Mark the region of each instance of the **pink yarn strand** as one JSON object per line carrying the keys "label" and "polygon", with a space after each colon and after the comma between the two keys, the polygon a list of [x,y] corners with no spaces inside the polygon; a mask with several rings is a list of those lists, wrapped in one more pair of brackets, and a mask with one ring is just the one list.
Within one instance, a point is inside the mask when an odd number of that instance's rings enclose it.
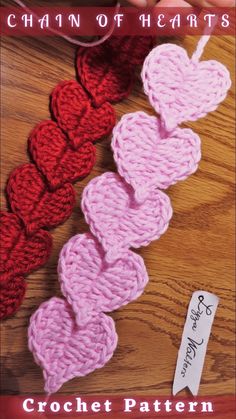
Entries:
{"label": "pink yarn strand", "polygon": [[[115,28],[115,22],[113,18],[113,22],[108,32],[101,38],[99,40],[88,43],[80,41],[77,40],[69,36],[68,36],[61,32],[55,29],[49,27],[48,30],[52,33],[64,39],[68,42],[77,46],[88,47],[92,47],[100,45],[110,38],[110,37],[113,33]],[[20,0],[13,0],[15,3],[26,11],[31,14],[38,19],[39,17],[28,7]],[[117,14],[120,8],[120,3],[118,2],[115,7],[115,10],[114,15]]]}
{"label": "pink yarn strand", "polygon": [[208,28],[205,29],[205,33],[200,39],[197,45],[197,47],[195,51],[192,56],[192,61],[196,62],[199,61],[203,53],[205,48],[211,37],[213,31],[217,23],[218,19],[217,16],[214,20],[212,27],[209,34],[205,34],[208,30]]}

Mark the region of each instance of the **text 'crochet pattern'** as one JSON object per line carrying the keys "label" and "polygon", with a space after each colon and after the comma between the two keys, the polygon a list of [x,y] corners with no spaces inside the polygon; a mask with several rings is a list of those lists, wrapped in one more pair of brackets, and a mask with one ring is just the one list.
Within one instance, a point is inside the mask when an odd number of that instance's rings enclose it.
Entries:
{"label": "text 'crochet pattern'", "polygon": [[199,42],[197,49],[192,58],[188,58],[185,50],[177,46],[168,44],[154,48],[145,60],[142,72],[144,88],[154,109],[160,114],[160,118],[150,116],[142,112],[125,115],[113,130],[112,147],[119,174],[108,172],[92,180],[84,190],[82,198],[82,209],[92,232],[72,237],[62,250],[59,258],[58,271],[62,292],[66,299],[53,298],[41,305],[31,318],[28,334],[30,348],[36,361],[43,369],[45,381],[45,391],[50,394],[58,390],[63,383],[76,376],[81,376],[103,366],[111,357],[116,346],[117,338],[114,325],[110,317],[105,314],[130,302],[140,295],[148,281],[148,277],[142,258],[129,249],[147,245],[152,241],[159,238],[167,229],[172,213],[170,199],[161,189],[165,189],[195,172],[201,157],[199,136],[191,130],[179,128],[178,124],[185,121],[198,119],[214,109],[224,99],[231,84],[229,72],[223,65],[214,61],[198,62],[209,37],[204,36]]}
{"label": "text 'crochet pattern'", "polygon": [[91,171],[95,163],[95,157],[96,151],[93,143],[109,134],[114,126],[116,121],[115,111],[111,103],[115,103],[128,96],[134,82],[135,66],[142,63],[153,43],[153,39],[149,37],[113,37],[98,47],[88,48],[79,48],[77,56],[77,70],[79,82],[72,80],[60,82],[51,93],[51,106],[52,120],[41,121],[31,132],[28,140],[29,150],[32,161],[17,168],[10,174],[6,190],[12,213],[0,212],[0,228],[1,238],[4,244],[1,249],[0,280],[0,319],[5,318],[13,314],[19,307],[23,299],[26,287],[25,276],[30,272],[39,268],[48,260],[52,245],[51,235],[43,229],[50,230],[67,220],[71,215],[75,202],[75,192],[72,183],[87,176]]}

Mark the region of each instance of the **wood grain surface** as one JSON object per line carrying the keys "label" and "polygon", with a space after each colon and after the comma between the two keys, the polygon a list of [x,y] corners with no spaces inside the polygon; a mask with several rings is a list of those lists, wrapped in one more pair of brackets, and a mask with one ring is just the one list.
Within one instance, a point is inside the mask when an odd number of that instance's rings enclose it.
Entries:
{"label": "wood grain surface", "polygon": [[[103,394],[170,395],[177,354],[180,342],[188,304],[193,291],[203,289],[217,294],[221,298],[209,343],[200,389],[200,395],[219,395],[232,394],[234,389],[234,169],[234,93],[232,89],[217,111],[194,123],[188,123],[183,126],[193,128],[202,138],[202,159],[198,172],[184,182],[180,182],[167,191],[173,204],[174,214],[167,233],[157,241],[137,252],[144,258],[150,278],[150,282],[144,293],[138,300],[111,314],[116,323],[119,340],[118,347],[111,361],[102,369],[80,379],[74,379],[63,386],[60,393]],[[1,52],[2,111],[1,116],[1,148],[2,168],[1,185],[2,207],[7,208],[4,193],[6,181],[12,169],[30,159],[27,153],[27,136],[36,123],[49,117],[48,99],[51,91],[60,80],[75,78],[74,60],[75,47],[58,38],[33,39],[27,38],[3,38]],[[41,370],[34,362],[31,354],[27,348],[27,329],[30,316],[42,302],[60,293],[57,277],[57,262],[60,249],[72,235],[88,231],[80,206],[81,193],[90,180],[96,176],[115,168],[108,139],[97,143],[97,162],[90,176],[75,185],[77,198],[72,217],[63,225],[52,232],[54,244],[52,255],[46,266],[27,277],[28,287],[24,303],[15,316],[2,323],[1,337],[2,391],[8,394],[43,393],[43,382]],[[230,37],[212,37],[202,58],[219,60],[226,65],[234,77],[234,39]],[[118,120],[125,113],[140,110],[153,114],[142,89],[141,84],[138,80],[133,92],[128,99],[115,106]],[[196,46],[197,36],[168,41],[180,43],[191,54]]]}

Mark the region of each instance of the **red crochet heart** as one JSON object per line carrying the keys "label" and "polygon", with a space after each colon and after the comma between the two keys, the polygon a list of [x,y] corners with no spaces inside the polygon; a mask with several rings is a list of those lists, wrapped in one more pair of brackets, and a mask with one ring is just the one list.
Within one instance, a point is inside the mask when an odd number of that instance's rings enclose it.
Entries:
{"label": "red crochet heart", "polygon": [[97,106],[100,106],[106,102],[117,102],[128,96],[133,84],[134,74],[134,70],[132,66],[124,65],[122,62],[118,61],[114,63],[110,48],[106,48],[102,45],[92,48],[85,48],[79,51],[77,59],[77,67],[78,75],[83,85],[91,95],[93,99],[93,103]]}
{"label": "red crochet heart", "polygon": [[4,245],[0,247],[0,280],[1,284],[5,284],[13,277],[26,274],[38,268],[48,260],[50,254],[52,243],[51,235],[48,232],[41,230],[31,237],[27,237],[24,229],[18,217],[14,214],[5,212],[0,212],[0,229],[1,239]]}
{"label": "red crochet heart", "polygon": [[75,193],[72,185],[66,184],[55,191],[49,191],[42,176],[35,166],[34,164],[24,164],[13,171],[10,176],[7,187],[7,191],[12,210],[23,220],[27,233],[32,234],[43,227],[51,228],[63,223],[71,215],[75,201]]}
{"label": "red crochet heart", "polygon": [[77,148],[87,141],[95,141],[110,133],[116,121],[114,108],[108,103],[104,103],[101,107],[96,108],[92,106],[91,102],[81,85],[72,79],[71,81],[64,81],[57,85],[53,91],[51,97],[51,106],[53,114],[56,119],[58,124],[63,131],[67,133],[68,137],[74,148]]}
{"label": "red crochet heart", "polygon": [[56,123],[50,120],[48,121],[44,121],[37,125],[31,133],[29,140],[29,148],[33,158],[37,166],[45,176],[47,179],[51,188],[54,189],[60,187],[67,182],[73,182],[80,178],[87,176],[91,171],[95,163],[95,156],[96,152],[95,148],[91,142],[86,142],[77,150],[72,150],[67,141],[66,137]]}
{"label": "red crochet heart", "polygon": [[[149,36],[125,36],[123,37],[112,37],[108,39],[107,44],[111,55],[112,50],[113,58],[115,62],[121,62],[126,64],[135,66],[137,65],[141,65],[151,49],[152,49],[154,41],[153,37]],[[124,65],[122,70],[125,71]]]}
{"label": "red crochet heart", "polygon": [[14,314],[17,310],[21,304],[25,294],[26,287],[26,283],[24,277],[18,276],[10,279],[5,286],[0,285],[0,318],[1,320],[5,318]]}

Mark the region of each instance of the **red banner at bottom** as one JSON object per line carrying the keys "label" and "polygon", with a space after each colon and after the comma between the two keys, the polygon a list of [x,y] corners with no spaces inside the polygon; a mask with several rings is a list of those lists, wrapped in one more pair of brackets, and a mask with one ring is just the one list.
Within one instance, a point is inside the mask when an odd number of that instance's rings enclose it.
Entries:
{"label": "red banner at bottom", "polygon": [[105,418],[112,419],[133,418],[138,419],[147,418],[151,419],[160,418],[193,418],[197,419],[209,417],[216,419],[231,419],[235,418],[235,400],[234,396],[220,396],[188,398],[184,397],[180,398],[176,398],[160,396],[121,396],[117,397],[113,396],[80,396],[76,395],[72,396],[60,396],[54,395],[49,397],[34,395],[27,395],[23,396],[0,396],[0,419],[21,419],[28,418],[32,419],[41,418],[55,418],[59,419],[84,417],[89,418]]}

